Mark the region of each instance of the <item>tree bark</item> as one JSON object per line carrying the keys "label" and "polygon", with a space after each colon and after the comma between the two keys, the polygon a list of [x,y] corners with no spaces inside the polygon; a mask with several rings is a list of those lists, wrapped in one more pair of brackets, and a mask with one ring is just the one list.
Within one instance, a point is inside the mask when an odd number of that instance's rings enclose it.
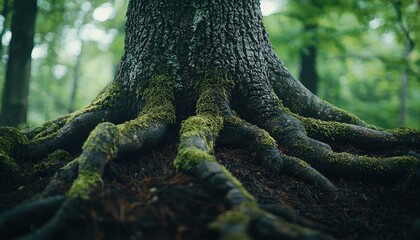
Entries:
{"label": "tree bark", "polygon": [[28,92],[31,67],[31,53],[34,45],[33,41],[35,29],[35,20],[37,9],[37,0],[32,0],[28,1],[24,0],[15,0],[14,5],[14,13],[11,26],[12,32],[12,36],[9,49],[9,57],[6,70],[6,77],[3,90],[2,107],[0,117],[0,124],[4,125],[15,126],[26,122],[26,118],[28,105]]}

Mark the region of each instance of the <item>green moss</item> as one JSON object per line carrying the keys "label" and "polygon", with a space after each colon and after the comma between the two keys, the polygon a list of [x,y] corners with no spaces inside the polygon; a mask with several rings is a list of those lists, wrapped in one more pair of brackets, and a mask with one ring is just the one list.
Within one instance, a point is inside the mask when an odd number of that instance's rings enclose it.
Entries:
{"label": "green moss", "polygon": [[33,166],[33,170],[34,174],[39,174],[46,173],[44,172],[50,173],[58,169],[60,166],[61,161],[69,157],[70,155],[69,153],[63,150],[59,149],[54,152],[50,154],[41,162],[40,163]]}
{"label": "green moss", "polygon": [[278,145],[277,144],[275,140],[271,136],[268,132],[262,129],[261,130],[261,136],[262,134],[261,140],[261,144],[264,146],[274,147]]}
{"label": "green moss", "polygon": [[384,158],[376,158],[365,156],[356,156],[351,154],[345,153],[334,153],[327,156],[328,163],[333,164],[339,167],[349,167],[364,171],[375,173],[384,173],[389,172],[398,167],[403,167],[406,171],[407,175],[412,175],[415,168],[418,164],[418,160],[414,157],[408,156],[403,156]]}
{"label": "green moss", "polygon": [[197,164],[201,162],[206,160],[209,161],[216,161],[216,158],[212,155],[204,151],[197,148],[191,147],[185,147],[187,148],[182,148],[178,150],[178,152],[177,156],[174,161],[174,164],[177,170],[185,172],[191,172]]}
{"label": "green moss", "polygon": [[143,93],[142,98],[145,100],[146,104],[141,111],[140,116],[147,114],[151,121],[170,123],[174,123],[176,119],[175,110],[173,103],[174,99],[173,93],[174,89],[174,79],[166,75],[155,75],[151,80],[147,89]]}
{"label": "green moss", "polygon": [[329,139],[333,139],[338,136],[355,137],[354,132],[352,129],[351,125],[335,122],[330,122],[309,118],[299,117],[303,124],[305,129],[310,135]]}
{"label": "green moss", "polygon": [[[223,126],[224,122],[223,112],[221,108],[223,102],[227,102],[227,87],[233,84],[228,80],[226,76],[218,74],[215,72],[205,72],[200,80],[195,82],[196,83],[195,90],[199,93],[199,98],[196,105],[196,116],[190,117],[182,123],[180,134],[180,143],[177,156],[174,163],[177,169],[183,171],[190,171],[201,161],[206,159],[211,161],[216,159],[213,155],[214,142]],[[205,146],[200,145],[204,142]],[[192,140],[194,142],[189,142],[188,140]]]}
{"label": "green moss", "polygon": [[293,147],[294,151],[299,151],[300,153],[311,154],[315,153],[317,150],[315,145],[311,144],[306,136],[302,136],[296,135],[293,140]]}
{"label": "green moss", "polygon": [[322,101],[326,103],[324,104],[334,110],[337,114],[336,114],[338,118],[337,121],[364,126],[366,126],[373,129],[377,129],[377,127],[370,125],[366,123],[356,116],[355,115],[341,109],[323,100]]}
{"label": "green moss", "polygon": [[415,136],[420,137],[420,130],[416,129],[404,128],[398,128],[394,129],[389,129],[385,131],[393,134],[400,137],[411,136]]}
{"label": "green moss", "polygon": [[18,166],[14,158],[19,158],[24,154],[25,146],[28,142],[28,139],[17,129],[9,127],[1,127],[0,130],[0,168],[4,168],[12,171],[16,171]]}
{"label": "green moss", "polygon": [[119,139],[119,132],[117,128],[114,124],[105,122],[98,125],[90,134],[88,138],[85,142],[82,148],[85,151],[93,151],[104,154],[108,156],[112,159],[116,157],[118,151],[117,147]]}
{"label": "green moss", "polygon": [[[220,116],[206,115],[202,115],[192,116],[182,123],[181,132],[181,140],[192,136],[196,136],[206,138],[210,138],[214,139],[223,126],[223,118]],[[211,144],[213,143],[208,143]]]}
{"label": "green moss", "polygon": [[259,127],[250,124],[238,117],[234,116],[233,117],[229,117],[225,119],[226,124],[227,124],[240,127],[246,125],[250,126],[252,132],[252,136],[255,136],[255,139],[259,145],[270,147],[277,147],[277,144],[275,140],[268,132],[263,129],[260,129]]}
{"label": "green moss", "polygon": [[120,98],[122,93],[121,87],[117,81],[113,81],[101,92],[98,95],[92,102],[88,107],[82,110],[84,112],[89,112],[93,110],[103,109],[108,107],[111,106],[117,102],[118,98]]}
{"label": "green moss", "polygon": [[71,114],[69,115],[63,116],[53,120],[46,122],[40,126],[35,128],[36,129],[32,130],[38,133],[32,138],[32,141],[38,141],[46,139],[49,139],[55,136],[56,136],[56,132],[63,126],[67,123],[68,119],[73,115]]}
{"label": "green moss", "polygon": [[299,168],[304,169],[305,169],[306,172],[308,167],[312,167],[308,163],[298,158],[294,157],[292,157],[288,156],[286,159],[287,161],[294,162]]}
{"label": "green moss", "polygon": [[151,80],[147,89],[142,93],[138,93],[141,98],[145,101],[145,105],[140,113],[138,118],[127,122],[123,124],[117,125],[120,132],[124,134],[132,135],[133,131],[137,131],[153,124],[162,123],[171,124],[175,123],[176,119],[176,113],[175,108],[173,103],[174,99],[173,93],[174,89],[174,79],[173,79],[166,75],[155,75]]}
{"label": "green moss", "polygon": [[8,155],[1,152],[0,153],[0,170],[3,169],[7,169],[5,170],[14,172],[17,171],[18,167],[18,165],[13,158],[9,157]]}
{"label": "green moss", "polygon": [[38,133],[32,140],[33,143],[40,143],[53,138],[56,136],[58,131],[64,126],[76,118],[86,113],[107,108],[111,106],[116,103],[117,99],[121,96],[122,92],[121,89],[116,81],[114,81],[107,86],[103,91],[99,93],[97,97],[93,100],[91,104],[85,108],[54,120],[45,123],[41,126],[34,129]]}
{"label": "green moss", "polygon": [[218,216],[218,218],[214,221],[208,225],[209,229],[214,231],[221,230],[225,230],[229,231],[229,227],[240,226],[235,228],[234,227],[234,232],[230,231],[228,235],[223,237],[223,239],[234,240],[245,240],[252,239],[248,233],[248,229],[251,222],[251,216],[248,215],[236,209],[231,209]]}
{"label": "green moss", "polygon": [[102,179],[99,173],[95,172],[85,171],[80,171],[78,177],[73,183],[70,189],[66,195],[72,198],[79,198],[84,200],[88,200],[90,195],[94,188],[103,183]]}

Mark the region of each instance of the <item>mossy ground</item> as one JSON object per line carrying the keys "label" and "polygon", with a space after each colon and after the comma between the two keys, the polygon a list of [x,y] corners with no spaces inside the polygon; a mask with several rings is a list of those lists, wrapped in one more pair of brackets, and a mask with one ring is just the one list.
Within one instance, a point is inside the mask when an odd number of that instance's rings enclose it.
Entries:
{"label": "mossy ground", "polygon": [[[126,239],[133,236],[138,239],[214,239],[214,234],[208,231],[207,225],[227,209],[222,199],[205,191],[202,185],[190,176],[176,173],[173,163],[177,146],[172,141],[177,137],[173,137],[165,149],[150,153],[140,158],[119,160],[113,163],[119,170],[123,180],[118,180],[107,170],[105,174],[103,188],[94,193],[89,206],[89,215],[93,218],[84,225],[90,227],[95,238]],[[408,239],[408,230],[412,219],[420,214],[420,191],[411,185],[404,193],[400,192],[397,185],[386,185],[370,182],[365,183],[353,180],[333,179],[338,188],[338,196],[332,196],[309,184],[292,177],[281,175],[274,176],[259,166],[252,165],[253,152],[241,149],[221,149],[216,147],[215,154],[219,161],[241,181],[246,189],[255,197],[260,204],[271,207],[289,206],[301,215],[323,225],[328,232],[339,239]],[[28,163],[20,168],[23,180],[19,181],[3,180],[0,184],[0,212],[32,196],[43,189],[51,176],[35,176],[31,174],[32,164]]]}

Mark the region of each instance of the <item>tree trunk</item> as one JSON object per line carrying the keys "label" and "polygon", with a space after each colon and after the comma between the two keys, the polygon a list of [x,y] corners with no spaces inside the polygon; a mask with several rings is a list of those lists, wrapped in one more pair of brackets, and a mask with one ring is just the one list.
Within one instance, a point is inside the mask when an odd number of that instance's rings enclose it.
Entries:
{"label": "tree trunk", "polygon": [[[12,174],[19,168],[16,159],[27,157],[45,164],[60,149],[75,153],[82,152],[79,156],[70,161],[54,175],[45,190],[37,196],[42,200],[24,204],[0,215],[0,238],[4,239],[27,234],[29,238],[52,239],[59,237],[74,219],[79,220],[89,212],[85,208],[98,188],[104,185],[103,174],[109,162],[117,158],[124,159],[161,145],[164,139],[174,131],[180,132],[177,154],[173,164],[177,171],[195,177],[203,188],[214,197],[222,200],[223,208],[227,209],[207,225],[222,239],[332,239],[329,235],[294,214],[276,216],[260,207],[259,203],[231,173],[215,159],[216,141],[234,146],[250,148],[256,154],[253,163],[276,174],[283,173],[293,175],[318,187],[327,193],[336,193],[337,187],[323,175],[394,181],[419,181],[420,175],[417,152],[420,145],[420,132],[413,130],[382,132],[366,124],[354,116],[319,99],[294,78],[274,53],[262,23],[259,0],[193,0],[177,1],[131,0],[128,6],[124,54],[116,72],[115,80],[86,108],[51,121],[39,127],[20,133],[10,128],[0,129],[0,135],[6,140],[0,141],[0,170]],[[379,158],[334,151],[327,143],[350,145],[368,152],[403,147],[398,153],[404,156],[383,156]],[[21,223],[31,224],[45,211],[55,216],[33,233]],[[23,222],[27,215],[32,218]],[[64,196],[50,197],[59,194]]]}
{"label": "tree trunk", "polygon": [[[300,51],[300,62],[301,62],[300,66],[299,79],[306,88],[313,93],[316,94],[318,85],[319,78],[316,65],[317,59],[318,48],[315,44],[316,39],[312,39],[311,43],[304,47]],[[305,25],[305,31],[316,31],[316,25]]]}
{"label": "tree trunk", "polygon": [[9,49],[9,57],[6,70],[6,77],[3,90],[2,105],[0,117],[0,124],[4,125],[15,126],[26,122],[26,118],[28,105],[28,91],[31,68],[31,53],[34,45],[33,41],[35,29],[35,18],[37,10],[37,0],[32,0],[28,1],[24,0],[15,0],[14,5],[14,13],[11,26],[12,32],[12,36]]}
{"label": "tree trunk", "polygon": [[[147,81],[157,74],[170,74],[176,79],[175,85],[178,115],[181,119],[192,114],[195,110],[193,105],[184,103],[197,100],[197,94],[193,88],[206,72],[222,72],[237,84],[234,91],[233,105],[239,105],[243,106],[245,102],[250,105],[261,104],[263,100],[251,93],[248,85],[268,91],[268,68],[264,53],[272,50],[268,42],[267,35],[262,25],[262,18],[259,8],[259,1],[206,1],[161,1],[157,3],[149,1],[131,1],[128,9],[126,31],[126,43],[125,52],[117,72],[116,80],[133,93],[147,86]],[[265,105],[275,105],[274,100],[268,95]]]}
{"label": "tree trunk", "polygon": [[1,14],[4,18],[4,20],[1,32],[0,31],[0,58],[2,58],[3,54],[3,43],[1,41],[2,40],[7,28],[8,23],[9,7],[9,0],[4,0],[2,12]]}

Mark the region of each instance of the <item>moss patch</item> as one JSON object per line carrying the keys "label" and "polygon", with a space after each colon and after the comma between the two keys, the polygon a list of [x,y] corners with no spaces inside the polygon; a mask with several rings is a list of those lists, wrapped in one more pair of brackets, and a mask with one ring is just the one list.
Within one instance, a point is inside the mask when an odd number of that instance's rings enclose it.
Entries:
{"label": "moss patch", "polygon": [[118,98],[120,98],[123,93],[119,84],[117,81],[113,81],[101,92],[98,95],[92,102],[88,107],[82,110],[84,112],[89,112],[93,110],[103,109],[111,106],[116,103]]}
{"label": "moss patch", "polygon": [[215,160],[215,157],[212,155],[215,141],[224,123],[224,118],[222,105],[228,101],[227,96],[227,90],[232,84],[226,76],[213,72],[205,72],[200,80],[201,81],[196,81],[195,90],[198,92],[199,98],[196,105],[196,116],[190,117],[182,123],[180,134],[180,143],[177,156],[174,163],[177,169],[181,171],[191,171],[201,160]]}
{"label": "moss patch", "polygon": [[114,124],[110,123],[101,123],[92,131],[88,138],[85,142],[82,148],[85,151],[94,151],[98,153],[102,153],[106,155],[110,158],[115,158],[117,154],[117,148],[119,137],[119,132],[117,128]]}
{"label": "moss patch", "polygon": [[149,120],[151,121],[169,123],[174,123],[176,119],[175,110],[173,103],[174,99],[173,93],[174,89],[174,79],[166,75],[155,75],[151,80],[147,89],[143,93],[142,97],[146,103],[140,114],[140,116],[146,115]]}
{"label": "moss patch", "polygon": [[71,156],[70,155],[69,153],[63,150],[60,149],[50,154],[41,162],[40,163],[33,166],[33,172],[34,174],[38,174],[51,173],[58,169],[61,165],[61,161]]}
{"label": "moss patch", "polygon": [[250,124],[238,117],[234,116],[233,117],[229,117],[225,119],[226,124],[235,125],[233,126],[241,127],[246,125],[249,126],[248,129],[250,129],[252,135],[255,139],[258,145],[259,145],[263,147],[277,147],[277,144],[275,140],[266,130],[262,129],[257,126]]}
{"label": "moss patch", "polygon": [[348,138],[353,138],[357,137],[352,130],[352,129],[351,125],[335,122],[328,122],[310,118],[299,117],[303,124],[305,129],[310,135],[315,136],[331,139],[334,139],[334,137],[341,136],[345,136]]}
{"label": "moss patch", "polygon": [[79,171],[79,175],[77,178],[73,183],[70,189],[66,195],[72,198],[79,198],[84,200],[88,200],[91,193],[94,188],[103,183],[102,179],[99,173],[95,172],[85,171],[81,171],[80,173]]}
{"label": "moss patch", "polygon": [[17,129],[9,127],[1,127],[0,130],[0,168],[9,169],[7,170],[16,171],[18,166],[14,158],[18,158],[22,157],[24,153],[24,149],[28,142],[28,139],[21,133]]}
{"label": "moss patch", "polygon": [[211,161],[216,161],[216,157],[202,150],[192,147],[185,147],[187,148],[182,148],[178,150],[178,152],[177,156],[174,161],[174,164],[177,170],[185,172],[191,172],[197,164],[201,162],[206,160]]}
{"label": "moss patch", "polygon": [[370,172],[375,173],[384,173],[392,171],[397,168],[402,167],[406,170],[406,176],[412,176],[415,168],[418,164],[418,160],[414,157],[408,156],[403,156],[384,158],[376,158],[365,156],[357,156],[347,153],[332,153],[327,158],[328,163],[332,164],[339,167],[346,167],[353,168],[358,170]]}
{"label": "moss patch", "polygon": [[221,231],[228,232],[228,236],[223,236],[223,239],[236,240],[245,240],[252,239],[248,233],[248,229],[251,222],[251,216],[245,213],[234,208],[234,209],[229,210],[220,215],[217,219],[208,225],[209,229],[217,231]]}

